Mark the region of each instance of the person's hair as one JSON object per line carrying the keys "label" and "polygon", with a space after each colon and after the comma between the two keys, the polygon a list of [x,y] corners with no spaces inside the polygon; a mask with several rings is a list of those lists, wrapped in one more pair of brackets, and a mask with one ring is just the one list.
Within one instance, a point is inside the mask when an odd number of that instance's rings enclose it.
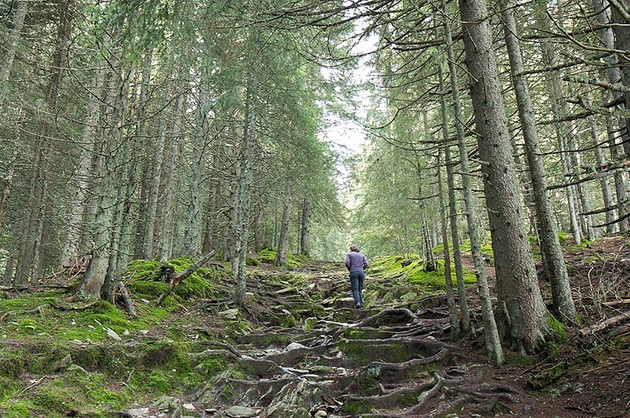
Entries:
{"label": "person's hair", "polygon": [[359,248],[355,245],[351,245],[350,247],[350,251],[355,252],[359,252]]}

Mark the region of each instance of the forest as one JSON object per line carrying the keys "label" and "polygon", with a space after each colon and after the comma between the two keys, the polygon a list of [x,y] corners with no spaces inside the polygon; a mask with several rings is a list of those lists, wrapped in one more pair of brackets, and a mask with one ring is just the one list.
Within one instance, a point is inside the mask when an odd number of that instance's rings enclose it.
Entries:
{"label": "forest", "polygon": [[[630,206],[630,0],[5,0],[0,5],[0,333],[0,416],[219,416],[223,417],[448,416],[621,417],[630,412],[630,397],[625,389],[630,347]],[[343,261],[349,245],[358,245],[370,261],[365,288],[366,311],[355,310]]]}

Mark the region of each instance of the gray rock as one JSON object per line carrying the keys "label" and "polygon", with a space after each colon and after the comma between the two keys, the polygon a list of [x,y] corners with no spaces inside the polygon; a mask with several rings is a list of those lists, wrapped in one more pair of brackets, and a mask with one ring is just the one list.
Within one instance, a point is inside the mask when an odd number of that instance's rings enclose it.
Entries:
{"label": "gray rock", "polygon": [[180,402],[179,398],[163,395],[153,403],[153,406],[161,410],[163,409],[167,409],[174,408],[178,406]]}
{"label": "gray rock", "polygon": [[293,342],[286,347],[286,351],[289,351],[298,349],[305,348],[305,346],[301,344]]}
{"label": "gray rock", "polygon": [[238,316],[240,312],[238,311],[240,310],[233,308],[235,309],[230,309],[220,312],[219,315],[224,318],[232,320],[237,319]]}
{"label": "gray rock", "polygon": [[131,416],[140,418],[141,417],[145,417],[149,415],[149,408],[136,408],[134,409],[130,409],[126,412]]}
{"label": "gray rock", "polygon": [[57,371],[64,368],[70,366],[68,365],[72,364],[73,360],[70,354],[67,355],[61,359],[53,363],[51,367],[52,371]]}
{"label": "gray rock", "polygon": [[122,341],[122,339],[116,332],[109,328],[105,327],[106,333],[107,331],[107,336],[116,341]]}
{"label": "gray rock", "polygon": [[240,406],[233,406],[228,409],[225,412],[229,417],[234,418],[249,418],[257,416],[259,412],[252,408]]}

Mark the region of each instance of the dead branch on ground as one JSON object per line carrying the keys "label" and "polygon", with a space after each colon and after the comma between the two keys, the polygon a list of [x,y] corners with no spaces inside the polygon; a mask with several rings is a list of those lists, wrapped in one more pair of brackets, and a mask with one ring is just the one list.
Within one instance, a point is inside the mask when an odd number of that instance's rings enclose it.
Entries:
{"label": "dead branch on ground", "polygon": [[179,274],[175,273],[174,269],[170,269],[166,270],[167,277],[169,284],[169,289],[160,296],[157,301],[158,307],[168,295],[169,296],[173,289],[178,285],[184,280],[191,275],[211,258],[215,254],[215,250],[211,250],[210,252],[203,256],[196,262],[194,263],[183,272]]}

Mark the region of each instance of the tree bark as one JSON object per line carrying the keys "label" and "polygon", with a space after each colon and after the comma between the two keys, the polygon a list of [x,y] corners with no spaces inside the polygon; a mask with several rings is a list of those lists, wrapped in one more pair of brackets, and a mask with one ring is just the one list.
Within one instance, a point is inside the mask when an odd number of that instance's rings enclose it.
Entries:
{"label": "tree bark", "polygon": [[83,298],[101,298],[104,283],[108,273],[112,251],[112,236],[114,209],[116,204],[114,186],[114,179],[117,172],[117,160],[116,151],[122,142],[122,127],[125,126],[124,119],[129,81],[127,77],[120,77],[116,74],[123,73],[121,68],[116,68],[119,63],[117,46],[110,46],[111,53],[107,60],[113,67],[108,76],[104,91],[107,92],[101,102],[108,104],[107,111],[102,117],[104,125],[98,136],[92,171],[92,188],[94,199],[90,202],[95,206],[87,212],[94,214],[89,227],[92,231],[90,252],[91,258],[87,269],[77,290],[77,296]]}
{"label": "tree bark", "polygon": [[[448,115],[446,103],[446,90],[441,65],[438,69],[438,76],[440,92],[440,106],[442,117],[442,128],[444,155],[444,163],[446,167],[449,205],[449,219],[453,250],[453,256],[456,275],[456,280],[462,332],[466,333],[470,331],[470,320],[467,302],[462,261],[461,257],[460,240],[459,230],[457,216],[457,201],[455,195],[455,185],[451,152],[450,136],[448,122]],[[446,228],[446,222],[443,223]]]}
{"label": "tree bark", "polygon": [[46,89],[45,100],[48,116],[42,117],[40,130],[38,134],[37,145],[35,152],[28,205],[22,233],[22,240],[16,274],[16,283],[23,283],[32,277],[40,277],[42,267],[41,248],[45,219],[44,210],[47,205],[47,188],[49,184],[48,176],[50,172],[48,163],[52,158],[52,144],[50,140],[54,124],[48,118],[57,115],[59,97],[62,86],[74,16],[75,0],[63,0],[58,3],[58,14],[59,18],[55,43],[50,72],[50,76]]}
{"label": "tree bark", "polygon": [[[235,246],[235,257],[232,263],[232,268],[237,280],[237,288],[235,294],[235,303],[240,306],[244,300],[246,289],[246,259],[249,230],[250,209],[251,194],[253,175],[252,169],[254,148],[256,139],[258,83],[256,68],[252,68],[248,76],[246,93],[245,117],[242,144],[239,165],[240,170],[239,174],[238,195],[236,211]],[[255,43],[256,49],[260,48],[260,42],[257,34]]]}
{"label": "tree bark", "polygon": [[311,256],[311,241],[310,234],[311,202],[309,197],[305,197],[303,201],[302,216],[300,246],[300,254],[307,256]]}
{"label": "tree bark", "polygon": [[[438,153],[437,173],[438,177],[438,192],[440,212],[440,219],[442,226],[442,238],[444,262],[444,269],[445,287],[449,314],[450,332],[450,337],[456,339],[460,337],[460,329],[459,312],[454,299],[454,294],[451,267],[450,253],[448,237],[448,227],[447,223],[446,212],[442,182],[440,150]],[[444,148],[448,147],[448,135],[445,142]],[[445,115],[443,115],[443,131],[445,123]],[[445,110],[445,106],[442,106],[442,110]]]}
{"label": "tree bark", "polygon": [[2,109],[7,93],[6,88],[10,78],[10,74],[20,38],[22,30],[24,26],[24,22],[28,7],[28,0],[17,0],[17,7],[13,21],[13,27],[9,35],[6,48],[6,52],[3,64],[0,73],[0,109]]}
{"label": "tree bark", "polygon": [[[488,355],[495,364],[500,365],[504,362],[504,355],[493,310],[489,288],[485,262],[482,256],[479,228],[470,178],[470,171],[468,154],[465,141],[465,134],[459,94],[459,84],[449,18],[443,19],[444,34],[446,43],[450,78],[450,83],[453,101],[453,107],[460,162],[461,179],[466,212],[466,216],[472,256],[474,261],[474,267],[477,283],[478,294],[480,299],[485,338],[485,344]],[[446,17],[446,1],[442,0],[441,8]]]}
{"label": "tree bark", "polygon": [[279,242],[275,260],[275,264],[278,266],[287,266],[289,244],[289,235],[292,205],[292,189],[291,180],[287,178],[281,225]]}
{"label": "tree bark", "polygon": [[[625,52],[624,56],[619,57],[619,63],[621,82],[627,88],[623,95],[625,111],[625,120],[621,127],[621,136],[626,158],[630,158],[630,116],[627,115],[630,110],[630,46],[630,18],[627,17],[630,13],[630,0],[617,0],[613,1],[609,1],[611,13],[611,19],[614,24],[612,26],[615,36],[615,49]],[[628,228],[628,223],[623,227]],[[628,232],[625,228],[622,232]]]}
{"label": "tree bark", "polygon": [[80,257],[86,255],[82,237],[84,236],[83,229],[85,227],[88,201],[86,196],[89,186],[89,181],[98,123],[100,112],[100,103],[99,98],[103,96],[104,76],[104,70],[96,69],[94,75],[93,90],[87,106],[86,119],[82,136],[82,145],[79,161],[76,170],[76,189],[70,214],[67,222],[65,242],[63,247],[60,261],[62,266],[74,263]]}
{"label": "tree bark", "polygon": [[513,0],[500,0],[501,14],[504,26],[504,34],[508,51],[512,77],[525,144],[526,154],[530,175],[538,225],[539,235],[545,270],[550,280],[551,284],[554,308],[559,320],[566,323],[577,323],[578,319],[570,288],[568,275],[560,244],[552,206],[548,195],[546,175],[539,143],[537,128],[527,82],[522,74],[525,70],[522,57],[516,24],[513,13]]}
{"label": "tree bark", "polygon": [[[611,159],[615,162],[620,161],[620,153],[621,143],[630,145],[630,131],[628,125],[628,118],[616,117],[608,114],[606,123]],[[597,34],[602,44],[607,48],[611,50],[620,45],[615,45],[615,33],[611,26],[611,8],[608,0],[592,0],[595,21],[598,25]],[[626,184],[627,174],[617,169],[614,176],[618,207],[617,215],[621,220],[628,212],[628,206]],[[621,83],[622,78],[621,64],[624,60],[615,54],[610,54],[604,58],[607,65],[606,74],[609,84]],[[617,91],[610,92],[602,91],[604,103],[610,101],[611,97],[615,100],[624,100],[623,108],[627,111],[629,107],[625,100],[629,96]],[[618,229],[624,232],[630,230],[630,219],[626,219],[619,222]],[[611,225],[608,220],[607,224]]]}
{"label": "tree bark", "polygon": [[547,325],[548,314],[539,290],[533,257],[525,228],[522,206],[511,151],[501,85],[499,80],[485,0],[458,0],[462,20],[467,67],[469,72],[479,154],[481,160],[485,194],[491,231],[497,279],[499,311],[498,316],[500,327],[506,340],[512,343],[522,352],[534,352],[541,348],[550,330]]}
{"label": "tree bark", "polygon": [[192,257],[196,257],[199,253],[201,249],[201,240],[202,222],[201,215],[202,211],[201,202],[201,192],[204,150],[208,135],[209,123],[208,118],[209,98],[207,74],[204,72],[201,77],[199,89],[199,97],[197,105],[197,117],[195,131],[195,141],[191,157],[191,168],[189,188],[189,197],[187,213],[187,221],[184,234],[184,239],[183,254]]}
{"label": "tree bark", "polygon": [[173,122],[172,134],[169,140],[168,145],[169,149],[168,156],[167,172],[164,187],[164,197],[162,202],[160,228],[158,229],[156,241],[156,256],[161,260],[166,260],[172,256],[174,220],[175,216],[174,211],[174,204],[176,187],[176,172],[175,167],[177,167],[179,154],[179,146],[181,131],[181,121],[185,97],[182,93],[178,98],[176,104]]}

